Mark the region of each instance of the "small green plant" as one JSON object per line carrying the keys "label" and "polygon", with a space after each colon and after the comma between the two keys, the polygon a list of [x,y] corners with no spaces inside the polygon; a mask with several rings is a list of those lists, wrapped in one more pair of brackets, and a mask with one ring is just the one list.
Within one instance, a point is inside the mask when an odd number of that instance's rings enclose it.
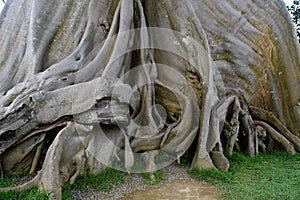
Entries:
{"label": "small green plant", "polygon": [[229,172],[223,172],[215,170],[202,170],[192,169],[188,172],[193,178],[213,184],[217,186],[220,192],[220,198],[223,199],[237,200],[244,199],[250,200],[277,199],[279,200],[284,199],[300,199],[300,154],[292,155],[282,152],[278,153],[272,153],[268,155],[260,154],[252,159],[246,155],[239,153],[235,153],[231,156],[229,158],[231,165]]}
{"label": "small green plant", "polygon": [[176,165],[180,167],[185,167],[191,164],[192,156],[189,152],[187,152],[181,156],[180,159],[180,163],[176,162]]}
{"label": "small green plant", "polygon": [[158,170],[153,173],[151,173],[147,172],[143,174],[144,180],[145,178],[145,183],[151,185],[155,185],[157,184],[163,180],[162,174],[160,170]]}
{"label": "small green plant", "polygon": [[71,195],[69,191],[70,187],[69,189],[66,189],[66,187],[63,187],[62,194],[62,199],[65,200],[71,200]]}

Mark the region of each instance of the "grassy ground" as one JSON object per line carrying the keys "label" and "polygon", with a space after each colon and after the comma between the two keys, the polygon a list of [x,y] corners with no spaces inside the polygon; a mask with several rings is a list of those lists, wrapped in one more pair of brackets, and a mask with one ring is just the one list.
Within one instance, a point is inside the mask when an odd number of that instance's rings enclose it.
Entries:
{"label": "grassy ground", "polygon": [[[47,200],[48,198],[47,194],[38,192],[37,188],[33,188],[22,192],[18,192],[12,191],[4,192],[0,193],[0,200],[42,200]],[[12,175],[14,176],[4,177],[0,177],[0,186],[1,188],[10,186],[14,184],[19,182],[22,175]]]}
{"label": "grassy ground", "polygon": [[[254,158],[250,158],[246,155],[239,153],[235,153],[229,158],[231,165],[229,172],[222,172],[215,170],[204,170],[200,171],[196,169],[189,170],[189,173],[193,178],[213,184],[217,186],[220,194],[220,199],[229,200],[238,200],[242,199],[253,200],[276,199],[280,200],[289,199],[300,200],[300,154],[292,155],[285,153],[274,153],[267,155],[260,154]],[[73,189],[78,190],[85,190],[87,186],[101,190],[107,191],[111,189],[114,184],[122,183],[126,181],[126,174],[112,169],[107,169],[95,177],[91,172],[85,176],[80,178],[72,185],[66,185],[63,189],[63,199],[66,200],[70,199],[70,195],[69,191]],[[11,200],[26,199],[31,200],[38,199],[40,200],[47,199],[47,194],[38,192],[36,188],[22,192],[11,192],[0,193],[0,200]],[[156,184],[163,180],[162,173],[158,171],[152,174],[147,173],[143,174],[145,184]],[[16,175],[6,178],[0,178],[0,187],[6,187],[18,182],[21,177]],[[190,159],[190,155],[184,155],[179,166],[189,164]]]}
{"label": "grassy ground", "polygon": [[[63,200],[67,200],[71,199],[69,191],[73,189],[76,190],[86,190],[88,186],[96,189],[104,191],[108,191],[113,188],[113,184],[123,183],[125,181],[124,176],[125,178],[125,173],[108,168],[103,170],[100,174],[96,176],[88,172],[86,176],[80,177],[76,180],[74,184],[70,185],[71,184],[66,184],[63,188]],[[47,194],[38,192],[37,188],[33,188],[22,192],[17,192],[13,191],[5,192],[0,193],[0,200],[47,200],[48,198]],[[21,176],[17,175],[6,177],[0,177],[0,187],[7,187],[19,182]]]}
{"label": "grassy ground", "polygon": [[161,171],[159,170],[157,171],[153,172],[155,173],[150,173],[148,172],[143,174],[144,182],[145,184],[150,185],[155,185],[161,182],[162,180],[163,182],[163,177]]}
{"label": "grassy ground", "polygon": [[229,172],[222,172],[214,170],[204,170],[200,171],[196,169],[188,171],[193,178],[211,183],[218,187],[220,195],[220,199],[241,200],[239,199],[256,200],[272,199],[285,200],[285,199],[296,200],[300,199],[300,154],[292,155],[285,153],[274,153],[267,155],[260,154],[254,158],[250,158],[246,155],[239,153],[234,153],[233,156],[229,157],[231,165]]}
{"label": "grassy ground", "polygon": [[71,199],[69,191],[72,190],[87,190],[88,187],[93,188],[97,190],[108,191],[112,189],[114,184],[124,183],[125,181],[125,173],[109,168],[105,168],[99,175],[95,175],[91,173],[87,173],[87,175],[82,177],[79,177],[73,185],[68,184],[63,187],[63,191],[62,196],[63,194],[63,200],[67,200]]}

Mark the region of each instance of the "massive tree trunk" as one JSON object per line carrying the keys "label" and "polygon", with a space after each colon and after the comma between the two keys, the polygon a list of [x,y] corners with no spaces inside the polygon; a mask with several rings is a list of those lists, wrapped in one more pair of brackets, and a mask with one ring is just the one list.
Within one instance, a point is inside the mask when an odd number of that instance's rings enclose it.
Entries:
{"label": "massive tree trunk", "polygon": [[[0,19],[0,75],[0,163],[2,173],[8,174],[19,171],[39,172],[30,183],[9,189],[21,190],[36,185],[42,190],[51,191],[51,198],[61,198],[61,184],[73,181],[88,170],[97,173],[107,166],[130,172],[154,171],[178,160],[191,146],[193,142],[197,144],[192,166],[202,169],[215,167],[221,170],[228,170],[229,164],[226,155],[231,155],[234,149],[248,152],[250,156],[255,156],[259,151],[268,152],[275,146],[293,153],[300,150],[300,50],[285,4],[280,0],[221,0],[185,1],[99,0],[73,1],[69,0],[12,0],[7,2]],[[36,169],[39,161],[43,162],[41,169]]]}

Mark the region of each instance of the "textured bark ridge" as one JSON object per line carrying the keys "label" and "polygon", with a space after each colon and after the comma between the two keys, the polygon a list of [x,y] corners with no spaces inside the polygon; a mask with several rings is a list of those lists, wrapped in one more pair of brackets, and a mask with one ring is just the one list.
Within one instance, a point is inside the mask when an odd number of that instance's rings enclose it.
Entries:
{"label": "textured bark ridge", "polygon": [[245,151],[251,156],[280,147],[291,153],[300,152],[300,51],[288,13],[282,0],[222,0],[187,1],[97,0],[76,1],[66,0],[12,0],[7,2],[0,19],[0,75],[0,172],[6,174],[21,171],[39,172],[32,181],[20,186],[0,190],[20,190],[35,186],[50,193],[51,199],[61,199],[61,186],[67,182],[72,182],[87,171],[98,173],[106,166],[129,172],[153,171],[163,167],[180,158],[191,146],[194,141],[197,145],[192,166],[202,169],[209,168],[228,170],[229,164],[226,156],[232,154],[233,150]]}

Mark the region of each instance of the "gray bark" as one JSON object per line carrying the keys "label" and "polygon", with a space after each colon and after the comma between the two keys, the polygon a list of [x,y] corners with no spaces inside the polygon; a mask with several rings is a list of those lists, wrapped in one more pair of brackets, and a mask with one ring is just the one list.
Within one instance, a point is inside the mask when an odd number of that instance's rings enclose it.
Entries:
{"label": "gray bark", "polygon": [[[289,15],[282,0],[221,0],[188,1],[96,0],[79,1],[63,0],[9,0],[0,16],[0,75],[0,157],[2,172],[7,174],[23,170],[35,171],[38,159],[43,159],[41,148],[46,152],[42,167],[34,180],[29,185],[38,185],[41,190],[51,191],[51,198],[61,199],[61,184],[73,181],[88,170],[97,173],[107,166],[130,172],[153,171],[163,167],[180,158],[190,147],[193,141],[197,139],[197,147],[191,167],[228,170],[229,164],[223,152],[231,154],[235,146],[245,150],[252,156],[258,153],[259,145],[265,149],[257,128],[265,129],[269,136],[291,153],[299,152],[300,130],[300,51]],[[227,144],[222,144],[223,123],[230,124]],[[247,145],[241,146],[236,140],[241,136]],[[11,189],[27,188],[26,184],[21,187]]]}

